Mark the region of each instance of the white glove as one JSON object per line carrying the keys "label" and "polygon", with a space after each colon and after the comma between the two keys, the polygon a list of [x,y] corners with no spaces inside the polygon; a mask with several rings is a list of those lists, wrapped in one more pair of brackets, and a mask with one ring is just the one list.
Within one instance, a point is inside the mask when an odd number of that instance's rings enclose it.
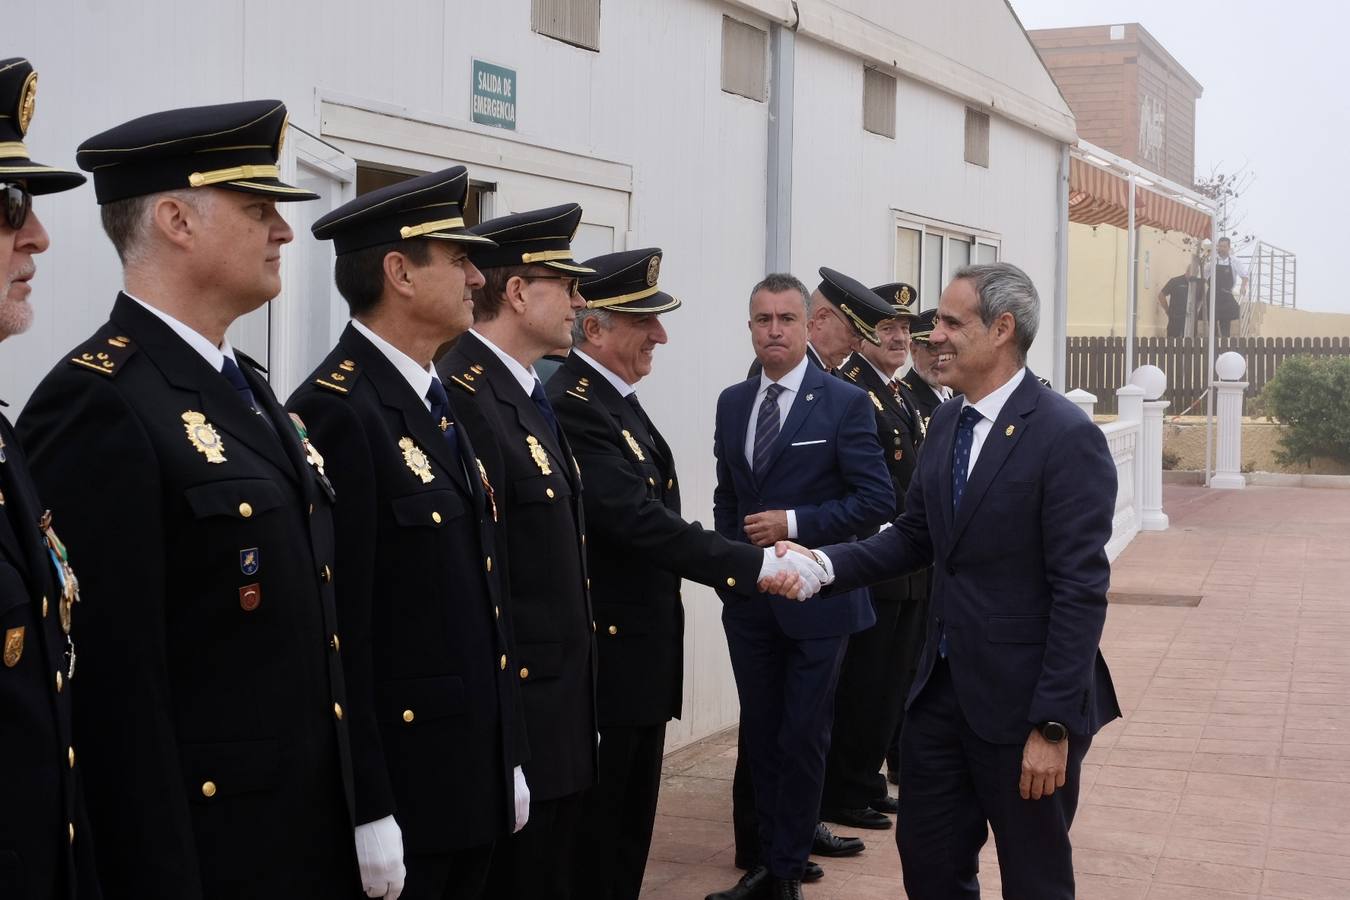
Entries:
{"label": "white glove", "polygon": [[798,600],[805,600],[819,592],[826,577],[826,571],[811,558],[795,552],[788,552],[782,557],[777,556],[773,546],[764,548],[764,557],[757,581],[784,573],[797,574],[799,581]]}
{"label": "white glove", "polygon": [[401,830],[393,815],[356,827],[355,834],[356,851],[364,891],[367,897],[396,900],[403,890],[406,876]]}
{"label": "white glove", "polygon": [[512,833],[517,833],[525,827],[529,818],[530,791],[521,767],[517,766],[514,770],[514,795],[515,825]]}

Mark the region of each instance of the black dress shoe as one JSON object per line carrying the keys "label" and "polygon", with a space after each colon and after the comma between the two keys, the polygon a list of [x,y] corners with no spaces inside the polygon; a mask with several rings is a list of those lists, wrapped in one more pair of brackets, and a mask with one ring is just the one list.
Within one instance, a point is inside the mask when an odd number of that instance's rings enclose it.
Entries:
{"label": "black dress shoe", "polygon": [[803,900],[801,881],[795,880],[774,879],[773,890],[770,896],[774,900]]}
{"label": "black dress shoe", "polygon": [[878,812],[894,815],[898,813],[898,800],[888,795],[874,800],[869,805],[870,808]]}
{"label": "black dress shoe", "polygon": [[832,809],[822,810],[821,817],[830,822],[849,827],[879,830],[884,830],[892,827],[892,822],[890,818],[882,813],[868,807],[853,809]]}
{"label": "black dress shoe", "polygon": [[707,895],[706,900],[769,900],[772,896],[773,880],[764,866],[759,865],[749,871],[732,887],[724,891],[717,892]]}
{"label": "black dress shoe", "polygon": [[861,839],[854,837],[842,837],[834,835],[824,823],[820,821],[817,825],[812,847],[812,854],[827,857],[844,857],[856,855],[863,851],[864,845]]}
{"label": "black dress shoe", "polygon": [[810,883],[818,881],[822,879],[824,875],[824,871],[820,865],[808,859],[805,864],[803,874],[801,879],[802,883]]}

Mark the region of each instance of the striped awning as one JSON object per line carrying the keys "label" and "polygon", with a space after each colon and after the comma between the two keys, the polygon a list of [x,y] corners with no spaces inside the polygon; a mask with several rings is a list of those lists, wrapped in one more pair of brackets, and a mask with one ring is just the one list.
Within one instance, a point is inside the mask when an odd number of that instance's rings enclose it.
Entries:
{"label": "striped awning", "polygon": [[[1129,190],[1126,178],[1091,164],[1075,156],[1070,158],[1069,217],[1071,222],[1090,225],[1107,224],[1124,229],[1128,227],[1128,204]],[[1136,184],[1135,201],[1135,220],[1137,225],[1145,225],[1167,231],[1179,231],[1201,239],[1211,236],[1212,227],[1210,216],[1201,210]]]}

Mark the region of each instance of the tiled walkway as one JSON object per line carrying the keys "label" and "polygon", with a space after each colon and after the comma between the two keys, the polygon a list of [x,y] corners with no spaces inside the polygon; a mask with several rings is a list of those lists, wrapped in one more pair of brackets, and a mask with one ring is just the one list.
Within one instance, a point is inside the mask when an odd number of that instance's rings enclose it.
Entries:
{"label": "tiled walkway", "polygon": [[[1141,600],[1201,594],[1198,607],[1113,604],[1102,644],[1127,716],[1099,734],[1084,765],[1084,792],[1073,834],[1080,900],[1244,900],[1258,898],[1350,900],[1350,490],[1261,488],[1225,492],[1169,485],[1164,498],[1172,529],[1138,536],[1114,566],[1113,591]],[[734,729],[669,756],[644,898],[697,900],[734,882],[739,873],[731,865],[730,781],[736,753]],[[903,898],[893,831],[863,833],[868,850],[852,860],[823,860],[827,878],[805,889],[808,900]],[[999,897],[997,866],[989,846],[982,867],[985,898]]]}

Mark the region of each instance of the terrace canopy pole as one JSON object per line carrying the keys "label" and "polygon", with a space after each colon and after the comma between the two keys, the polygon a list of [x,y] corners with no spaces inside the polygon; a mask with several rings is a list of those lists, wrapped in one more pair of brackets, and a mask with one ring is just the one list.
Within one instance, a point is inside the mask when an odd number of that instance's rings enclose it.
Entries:
{"label": "terrace canopy pole", "polygon": [[1134,348],[1136,337],[1137,299],[1137,266],[1136,262],[1137,250],[1137,231],[1135,218],[1136,184],[1135,175],[1131,173],[1127,176],[1128,186],[1127,248],[1127,299],[1125,363],[1125,370],[1122,384],[1128,381],[1134,369]]}
{"label": "terrace canopy pole", "polygon": [[[1218,228],[1218,215],[1212,217],[1210,256],[1204,262],[1208,284],[1208,304],[1207,327],[1208,331],[1207,354],[1207,385],[1212,385],[1215,378],[1216,338],[1215,310],[1216,304],[1216,274],[1213,270],[1213,255],[1217,250]],[[1206,389],[1206,460],[1205,485],[1209,487],[1214,468],[1213,461],[1215,404],[1215,398],[1212,386]]]}

